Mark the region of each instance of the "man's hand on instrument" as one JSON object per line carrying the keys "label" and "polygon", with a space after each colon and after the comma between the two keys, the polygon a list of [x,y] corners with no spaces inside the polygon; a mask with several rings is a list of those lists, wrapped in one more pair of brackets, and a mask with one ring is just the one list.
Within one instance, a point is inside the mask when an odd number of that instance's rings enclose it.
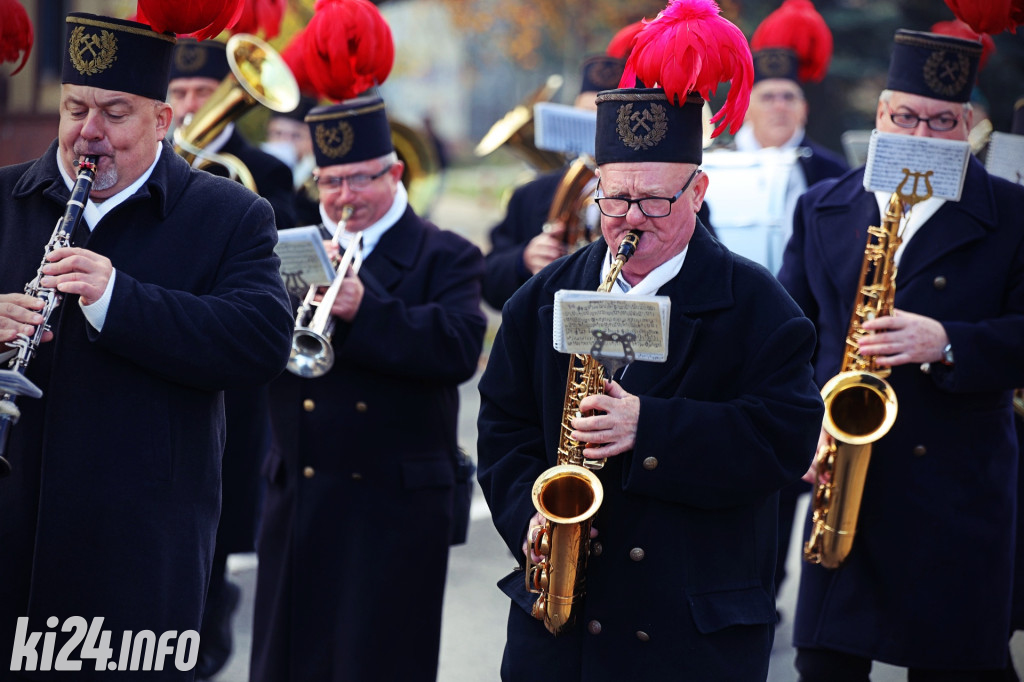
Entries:
{"label": "man's hand on instrument", "polygon": [[544,230],[530,241],[524,250],[523,256],[524,264],[531,274],[535,274],[558,258],[566,254],[567,250],[564,243],[565,225],[563,221],[545,224]]}
{"label": "man's hand on instrument", "polygon": [[[31,337],[35,332],[35,328],[44,321],[42,316],[39,312],[44,306],[44,300],[19,293],[10,294],[0,294],[0,344],[14,340],[20,334]],[[43,343],[49,341],[53,338],[53,332],[46,331],[42,338]],[[8,349],[0,345],[0,354]]]}
{"label": "man's hand on instrument", "polygon": [[584,455],[589,459],[602,459],[623,453],[633,448],[636,437],[639,415],[640,402],[638,397],[627,392],[615,381],[605,382],[606,393],[590,395],[580,401],[580,411],[585,413],[594,410],[599,412],[593,416],[573,418],[572,423],[573,431],[571,435],[573,439],[589,444]]}
{"label": "man's hand on instrument", "polygon": [[365,288],[358,276],[353,271],[350,266],[341,284],[338,293],[331,310],[332,315],[351,323],[358,311],[364,294]]}
{"label": "man's hand on instrument", "polygon": [[806,473],[802,476],[802,480],[816,486],[822,483],[827,483],[830,476],[826,471],[819,479],[819,464],[824,454],[835,442],[834,438],[823,429],[821,429],[816,449],[809,468]]}
{"label": "man's hand on instrument", "polygon": [[113,271],[112,263],[109,259],[99,254],[82,248],[70,247],[56,249],[46,257],[49,263],[43,266],[42,271],[45,276],[39,281],[42,287],[55,288],[63,294],[79,294],[83,305],[89,305],[99,300],[105,291]]}
{"label": "man's hand on instrument", "polygon": [[[523,541],[522,550],[525,557],[529,551],[530,561],[535,564],[541,562],[544,558],[534,552],[534,544],[538,535],[546,525],[547,519],[537,511],[531,518],[528,528],[527,534]],[[597,528],[591,525],[590,532],[590,539],[596,538],[598,534]]]}
{"label": "man's hand on instrument", "polygon": [[912,363],[932,363],[941,361],[943,357],[943,350],[949,341],[944,328],[940,322],[931,318],[897,309],[891,316],[885,316],[864,322],[864,328],[875,333],[867,334],[860,339],[859,347],[862,354],[874,356],[879,366],[889,367]]}

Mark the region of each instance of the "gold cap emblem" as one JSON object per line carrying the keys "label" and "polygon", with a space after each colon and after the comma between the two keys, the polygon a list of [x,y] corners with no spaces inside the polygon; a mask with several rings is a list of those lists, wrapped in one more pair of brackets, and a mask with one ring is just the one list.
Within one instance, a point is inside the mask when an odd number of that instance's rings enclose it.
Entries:
{"label": "gold cap emblem", "polygon": [[207,60],[206,50],[195,45],[184,43],[179,43],[174,52],[175,67],[179,72],[186,73],[192,73],[201,69],[205,64]]}
{"label": "gold cap emblem", "polygon": [[633,112],[633,102],[619,106],[616,123],[619,139],[627,146],[635,150],[645,149],[657,146],[667,134],[668,122],[665,106],[659,104],[651,103],[649,107],[637,112]]}
{"label": "gold cap emblem", "polygon": [[117,58],[117,39],[113,33],[104,29],[97,33],[86,33],[84,25],[73,28],[69,41],[68,52],[73,67],[82,75],[94,75],[102,72],[111,66]]}
{"label": "gold cap emblem", "polygon": [[958,52],[939,50],[932,53],[926,61],[923,70],[923,75],[926,85],[934,92],[945,97],[951,97],[962,91],[967,83],[971,69],[971,63],[967,56]]}
{"label": "gold cap emblem", "polygon": [[338,121],[334,126],[323,123],[317,124],[315,132],[315,140],[318,148],[324,156],[334,159],[342,158],[351,151],[354,140],[354,132],[352,126],[344,121]]}

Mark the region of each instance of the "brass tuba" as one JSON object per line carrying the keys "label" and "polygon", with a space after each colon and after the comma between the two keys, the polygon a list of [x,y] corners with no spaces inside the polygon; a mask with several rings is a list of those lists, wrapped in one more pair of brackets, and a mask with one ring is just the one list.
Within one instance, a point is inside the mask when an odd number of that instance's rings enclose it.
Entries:
{"label": "brass tuba", "polygon": [[880,226],[870,226],[860,274],[858,293],[850,320],[840,372],[826,383],[821,391],[825,408],[823,427],[826,433],[834,439],[815,456],[819,480],[812,503],[812,529],[803,551],[806,561],[835,569],[845,560],[852,547],[873,443],[886,434],[895,421],[898,407],[895,393],[885,379],[892,371],[888,368],[877,367],[874,358],[862,356],[858,349],[858,341],[866,332],[863,328],[864,321],[891,314],[894,306],[896,268],[895,255],[901,242],[900,227],[904,213],[902,196],[897,191],[892,195]]}
{"label": "brass tuba", "polygon": [[408,202],[420,217],[428,217],[440,193],[441,187],[441,164],[434,146],[424,132],[396,120],[389,119],[392,141],[397,156],[404,164],[402,182],[408,193]]}
{"label": "brass tuba", "polygon": [[224,153],[213,153],[205,149],[229,124],[259,104],[279,113],[295,110],[299,102],[299,87],[287,64],[271,46],[256,36],[241,33],[231,36],[226,45],[227,59],[231,72],[220,84],[204,105],[181,127],[174,131],[174,151],[201,170],[215,164],[226,168],[231,178],[239,181],[253,192],[257,191],[251,172],[236,156]]}
{"label": "brass tuba", "polygon": [[[550,633],[557,635],[573,624],[576,614],[575,608],[585,596],[585,573],[590,551],[590,531],[593,519],[603,500],[603,486],[592,470],[601,470],[605,460],[589,460],[584,457],[585,445],[571,438],[571,420],[582,415],[578,406],[586,396],[604,392],[604,367],[591,355],[574,354],[571,359],[567,381],[556,464],[538,477],[531,490],[534,507],[548,520],[533,540],[533,552],[544,559],[535,565],[528,550],[526,554],[526,589],[539,595],[533,606],[532,615],[543,622]],[[623,266],[636,250],[641,233],[633,230],[623,239],[614,262],[598,291],[610,291]]]}
{"label": "brass tuba", "polygon": [[492,126],[474,149],[475,156],[484,157],[506,144],[510,151],[538,171],[552,171],[562,167],[566,160],[562,153],[540,149],[535,145],[534,130],[534,107],[536,103],[549,100],[561,86],[564,79],[559,74],[553,74],[538,88]]}
{"label": "brass tuba", "polygon": [[599,231],[596,227],[588,224],[588,207],[595,206],[593,196],[597,178],[594,159],[585,154],[578,157],[572,162],[559,183],[544,226],[546,232],[554,222],[562,222],[565,226],[564,241],[568,253],[572,253],[593,241]]}
{"label": "brass tuba", "polygon": [[[362,262],[362,232],[357,232],[352,235],[350,243],[336,265],[336,276],[319,301],[316,297],[320,287],[315,284],[311,285],[303,302],[297,312],[290,356],[286,368],[292,373],[304,378],[317,378],[329,372],[334,363],[334,352],[331,344],[335,322],[331,310],[350,265],[357,274]],[[336,246],[354,210],[351,204],[342,208],[342,215],[332,239]]]}

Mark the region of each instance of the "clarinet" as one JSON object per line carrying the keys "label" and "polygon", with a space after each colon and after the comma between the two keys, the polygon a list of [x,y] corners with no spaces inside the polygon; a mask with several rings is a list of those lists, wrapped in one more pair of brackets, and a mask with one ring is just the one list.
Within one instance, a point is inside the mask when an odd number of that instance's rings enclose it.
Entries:
{"label": "clarinet", "polygon": [[24,294],[43,300],[44,306],[40,313],[43,317],[43,322],[36,326],[33,336],[21,334],[6,345],[14,349],[6,370],[0,370],[0,449],[0,478],[8,476],[11,470],[10,462],[4,457],[11,428],[19,420],[20,412],[14,402],[18,395],[40,398],[43,392],[24,375],[46,331],[50,330],[51,317],[64,297],[56,288],[41,287],[42,269],[48,262],[46,258],[53,250],[70,246],[73,233],[81,221],[85,204],[88,198],[97,168],[97,156],[85,156],[78,164],[78,174],[63,216],[57,223],[49,241],[44,250],[44,256],[34,279],[26,284]]}

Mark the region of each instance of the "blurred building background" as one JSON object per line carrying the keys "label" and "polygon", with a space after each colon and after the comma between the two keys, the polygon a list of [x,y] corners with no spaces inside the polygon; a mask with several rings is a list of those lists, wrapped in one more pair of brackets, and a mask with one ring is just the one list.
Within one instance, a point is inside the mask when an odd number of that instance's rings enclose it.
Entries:
{"label": "blurred building background", "polygon": [[[471,151],[490,126],[553,74],[561,74],[566,82],[552,100],[570,104],[578,89],[580,64],[586,55],[602,51],[617,30],[643,17],[652,18],[665,6],[664,0],[385,0],[377,4],[391,26],[396,46],[395,66],[382,88],[391,114],[409,125],[420,125],[426,117],[449,150],[454,164],[479,164]],[[928,30],[936,22],[954,18],[942,0],[815,0],[815,5],[832,28],[836,52],[826,81],[804,87],[811,107],[808,135],[841,152],[841,133],[851,129],[871,129],[877,94],[884,86],[892,36],[897,28]],[[36,157],[55,136],[65,15],[72,10],[125,18],[136,12],[135,0],[20,0],[33,22],[36,42],[23,72],[11,77],[12,64],[0,64],[0,164],[4,165]],[[1024,94],[1024,32],[995,35],[996,50],[978,81],[995,130],[1007,131],[1014,101]],[[764,17],[781,4],[781,0],[719,0],[723,13],[749,36]],[[290,0],[280,34],[269,42],[281,50],[312,15],[314,0]],[[256,110],[239,122],[245,132],[259,142],[267,112]],[[725,100],[725,86],[712,98],[713,105]],[[484,163],[509,161],[498,154]]]}

